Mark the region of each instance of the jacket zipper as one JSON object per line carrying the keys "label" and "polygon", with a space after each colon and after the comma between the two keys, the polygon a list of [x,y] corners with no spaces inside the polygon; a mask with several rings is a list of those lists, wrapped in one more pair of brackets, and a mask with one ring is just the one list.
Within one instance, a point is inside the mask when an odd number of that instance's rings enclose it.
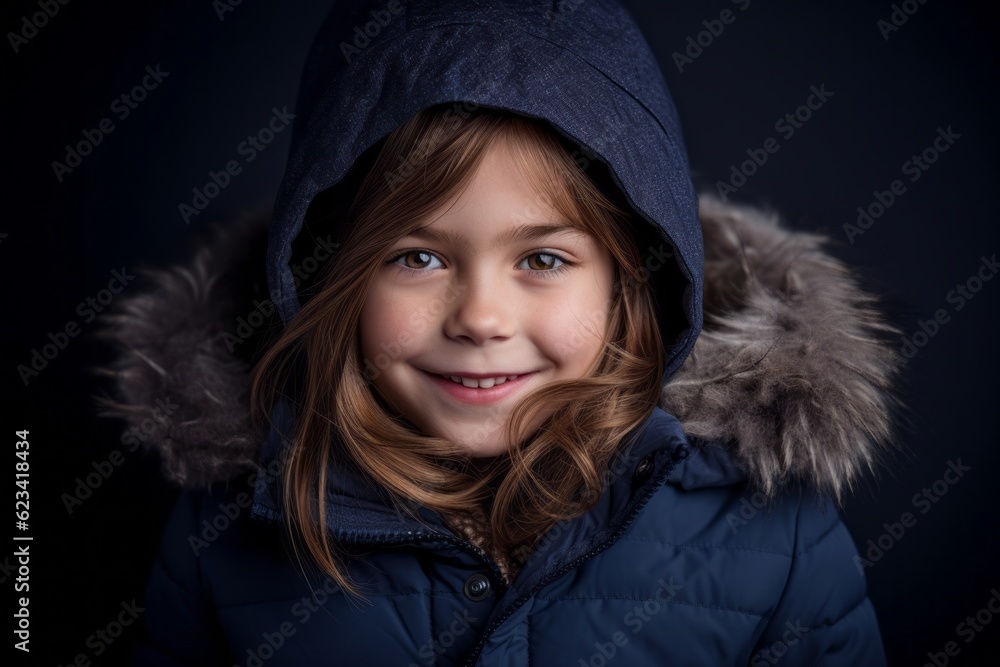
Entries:
{"label": "jacket zipper", "polygon": [[428,533],[418,532],[411,535],[404,536],[400,534],[396,535],[365,536],[360,540],[355,540],[355,543],[376,544],[390,544],[395,545],[413,543],[425,540],[450,543],[459,547],[482,560],[485,565],[490,568],[495,578],[503,590],[507,589],[507,585],[501,571],[493,559],[482,549],[471,543],[447,534],[434,532]]}
{"label": "jacket zipper", "polygon": [[[424,532],[418,531],[404,535],[400,533],[387,535],[372,535],[364,534],[357,537],[338,535],[339,539],[358,544],[389,544],[393,545],[415,543],[424,540],[451,543],[479,558],[493,573],[502,590],[506,590],[508,586],[499,567],[489,554],[477,546],[454,536],[439,532]],[[280,515],[267,508],[263,508],[262,513],[270,522],[281,523]]]}
{"label": "jacket zipper", "polygon": [[680,461],[687,456],[688,450],[680,448],[677,452],[679,457],[672,460],[671,464],[665,468],[650,485],[650,489],[640,496],[627,516],[613,534],[588,552],[550,574],[516,599],[485,631],[462,667],[474,667],[486,643],[495,630],[521,606],[545,585],[615,544],[629,527],[637,515],[664,483],[666,479]]}

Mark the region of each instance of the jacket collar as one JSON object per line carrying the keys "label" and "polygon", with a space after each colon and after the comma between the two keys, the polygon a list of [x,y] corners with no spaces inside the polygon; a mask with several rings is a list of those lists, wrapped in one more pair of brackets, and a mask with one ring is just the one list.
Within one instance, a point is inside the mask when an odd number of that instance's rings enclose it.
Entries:
{"label": "jacket collar", "polygon": [[[685,477],[697,478],[702,485],[711,478],[722,484],[745,478],[721,448],[717,457],[687,457],[689,446],[677,418],[656,407],[651,415],[625,439],[625,443],[608,468],[604,491],[596,505],[583,515],[569,521],[557,531],[559,544],[550,544],[552,553],[564,552],[570,545],[592,538],[602,531],[620,527],[632,502],[667,481],[683,485]],[[340,460],[328,470],[326,527],[341,541],[359,543],[410,541],[429,535],[448,535],[452,533],[437,512],[423,507],[416,507],[422,522],[399,513],[393,507],[390,500],[370,476],[348,460]],[[257,519],[280,522],[283,516],[279,476],[270,472],[283,469],[282,461],[288,450],[289,440],[281,434],[290,432],[292,421],[290,408],[282,401],[272,415],[272,425],[260,452],[251,516]],[[684,469],[678,466],[682,456],[687,458]],[[724,471],[731,474],[727,478],[719,474]],[[724,460],[724,466],[712,466]]]}

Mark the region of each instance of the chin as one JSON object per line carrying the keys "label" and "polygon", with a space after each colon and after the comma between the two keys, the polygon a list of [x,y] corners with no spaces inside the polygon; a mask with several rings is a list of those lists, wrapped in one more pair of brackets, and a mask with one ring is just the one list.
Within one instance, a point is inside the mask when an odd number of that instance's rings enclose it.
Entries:
{"label": "chin", "polygon": [[445,436],[450,440],[458,445],[468,457],[476,459],[493,457],[505,454],[509,451],[509,446],[505,443],[492,441],[478,442],[473,445],[468,443],[470,438],[453,438]]}

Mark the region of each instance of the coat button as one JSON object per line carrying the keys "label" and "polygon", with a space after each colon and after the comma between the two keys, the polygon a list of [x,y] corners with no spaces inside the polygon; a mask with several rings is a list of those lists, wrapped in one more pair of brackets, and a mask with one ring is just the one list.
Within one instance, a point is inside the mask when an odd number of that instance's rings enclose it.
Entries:
{"label": "coat button", "polygon": [[465,583],[464,588],[464,593],[470,600],[477,601],[485,599],[489,594],[491,590],[491,585],[489,579],[481,573],[477,573],[470,576]]}
{"label": "coat button", "polygon": [[636,468],[633,478],[633,488],[645,482],[651,475],[653,471],[653,455],[649,454],[641,459]]}

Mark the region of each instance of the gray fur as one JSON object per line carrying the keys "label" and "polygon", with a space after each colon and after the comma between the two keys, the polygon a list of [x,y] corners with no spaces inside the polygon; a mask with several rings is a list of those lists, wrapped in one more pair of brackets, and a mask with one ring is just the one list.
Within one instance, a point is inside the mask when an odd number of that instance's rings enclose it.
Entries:
{"label": "gray fur", "polygon": [[[792,478],[802,478],[840,499],[865,469],[874,471],[891,441],[892,388],[903,360],[886,338],[895,331],[877,310],[875,298],[860,289],[850,271],[822,249],[824,237],[780,228],[776,215],[703,197],[700,203],[706,250],[704,328],[690,357],[664,387],[661,406],[679,418],[689,435],[725,444],[756,486],[770,496]],[[188,263],[148,272],[155,288],[119,299],[104,334],[122,349],[114,372],[120,400],[108,402],[108,414],[125,418],[134,426],[155,423],[147,443],[161,453],[166,476],[180,485],[203,488],[254,467],[261,434],[249,420],[248,363],[233,356],[223,340],[222,332],[233,332],[235,317],[251,310],[250,301],[233,299],[230,283],[245,279],[245,266],[263,267],[263,256],[250,256],[250,247],[266,231],[267,215],[259,212],[218,228]],[[179,406],[166,420],[156,419],[156,399],[170,399]]]}
{"label": "gray fur", "polygon": [[161,454],[165,476],[180,485],[206,489],[214,481],[229,479],[256,465],[256,451],[262,438],[249,417],[248,384],[249,364],[230,353],[222,333],[232,333],[239,308],[231,293],[233,275],[256,237],[266,230],[266,217],[260,214],[247,214],[227,225],[212,228],[209,241],[199,248],[187,264],[140,271],[148,286],[145,291],[121,296],[103,318],[101,336],[116,343],[121,353],[114,367],[103,372],[114,376],[120,400],[103,400],[104,415],[123,418],[131,424],[134,435]]}
{"label": "gray fur", "polygon": [[877,309],[876,299],[859,288],[849,269],[822,249],[825,237],[780,228],[778,216],[747,206],[736,206],[703,196],[699,204],[706,249],[704,327],[689,358],[663,389],[662,406],[680,419],[687,433],[708,440],[727,443],[741,467],[767,496],[793,477],[806,479],[840,500],[865,468],[874,471],[891,443],[891,410],[897,403],[892,390],[902,364],[901,354],[886,339],[896,331]]}

